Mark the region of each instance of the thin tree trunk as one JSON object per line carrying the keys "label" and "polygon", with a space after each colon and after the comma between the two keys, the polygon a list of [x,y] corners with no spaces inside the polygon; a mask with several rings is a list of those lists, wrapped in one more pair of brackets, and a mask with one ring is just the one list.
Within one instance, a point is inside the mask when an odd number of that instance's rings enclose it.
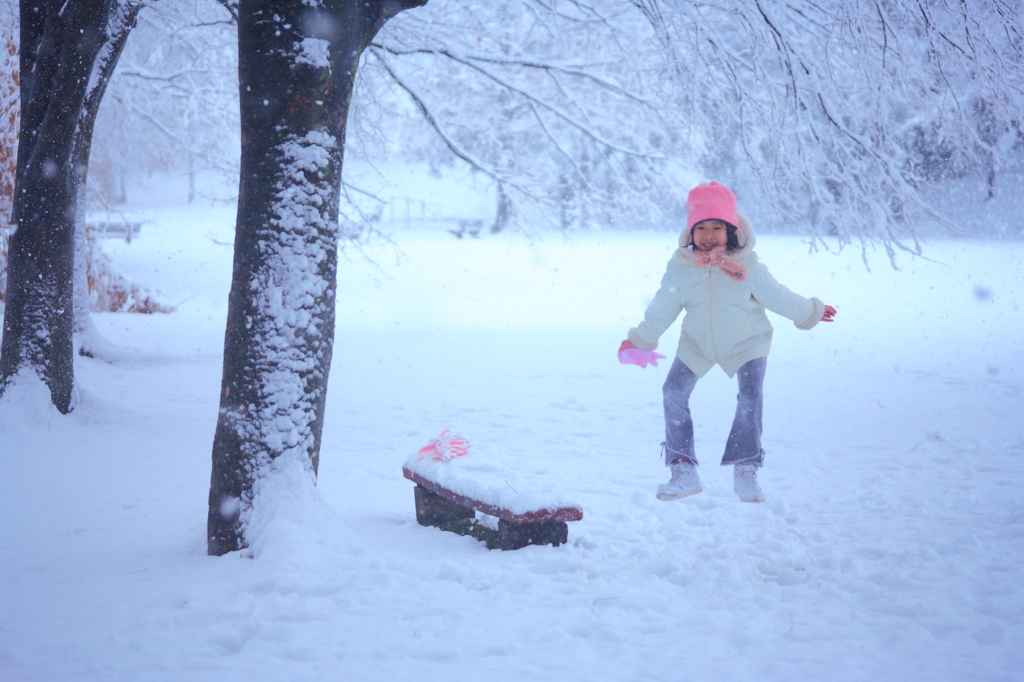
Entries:
{"label": "thin tree trunk", "polygon": [[73,306],[74,314],[73,329],[78,353],[83,356],[113,361],[115,354],[112,348],[95,327],[91,316],[88,283],[88,240],[86,235],[84,194],[86,190],[89,161],[95,123],[101,102],[130,33],[135,26],[143,4],[134,0],[114,0],[107,32],[107,41],[96,60],[96,74],[87,93],[75,136],[72,160],[73,177],[72,188],[73,192],[72,201],[75,207],[74,234],[74,271]]}
{"label": "thin tree trunk", "polygon": [[297,457],[314,477],[317,470],[334,331],[339,196],[346,123],[359,56],[382,25],[401,10],[425,4],[426,0],[327,0],[317,9],[302,0],[243,0],[238,4],[239,72],[242,143],[241,168],[232,283],[229,298],[219,419],[214,437],[208,523],[208,552],[216,556],[248,546],[245,527],[257,499],[256,487],[278,457]]}
{"label": "thin tree trunk", "polygon": [[490,232],[494,234],[500,233],[510,225],[514,214],[514,205],[511,198],[505,190],[504,183],[497,182],[497,202],[495,220],[491,227]]}

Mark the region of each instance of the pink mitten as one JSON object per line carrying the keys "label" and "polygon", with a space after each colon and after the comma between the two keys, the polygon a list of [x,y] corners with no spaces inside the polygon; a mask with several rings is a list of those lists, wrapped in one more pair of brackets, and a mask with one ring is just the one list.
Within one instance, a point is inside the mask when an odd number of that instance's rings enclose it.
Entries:
{"label": "pink mitten", "polygon": [[470,443],[464,438],[451,434],[449,429],[445,429],[438,438],[431,439],[426,446],[420,449],[419,453],[422,457],[445,462],[457,457],[465,456],[469,451]]}
{"label": "pink mitten", "polygon": [[628,340],[624,340],[620,346],[618,353],[618,359],[621,364],[633,364],[645,369],[649,363],[656,368],[658,365],[657,360],[667,357],[655,352],[638,348]]}

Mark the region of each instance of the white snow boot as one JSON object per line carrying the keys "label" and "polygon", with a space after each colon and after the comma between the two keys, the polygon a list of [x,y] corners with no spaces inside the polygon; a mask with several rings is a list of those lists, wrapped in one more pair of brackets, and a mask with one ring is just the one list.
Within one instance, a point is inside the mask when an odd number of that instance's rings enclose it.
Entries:
{"label": "white snow boot", "polygon": [[697,494],[703,491],[694,463],[682,461],[669,465],[672,473],[670,482],[658,486],[656,495],[659,500],[670,501]]}
{"label": "white snow boot", "polygon": [[752,464],[736,464],[734,467],[734,490],[741,500],[745,502],[765,502],[765,497],[757,481],[757,466]]}

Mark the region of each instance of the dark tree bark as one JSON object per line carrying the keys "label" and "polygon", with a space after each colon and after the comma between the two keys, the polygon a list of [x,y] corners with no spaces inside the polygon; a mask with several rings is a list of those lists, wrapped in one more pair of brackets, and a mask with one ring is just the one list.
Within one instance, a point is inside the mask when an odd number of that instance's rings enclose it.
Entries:
{"label": "dark tree bark", "polygon": [[72,173],[72,201],[75,208],[74,219],[73,333],[77,337],[78,353],[83,356],[112,360],[113,356],[107,349],[108,345],[100,336],[93,323],[89,307],[87,260],[88,244],[85,232],[85,204],[83,197],[86,185],[93,132],[100,105],[131,31],[136,25],[138,15],[144,5],[141,0],[113,0],[107,32],[107,40],[96,59],[95,74],[86,93],[74,140],[71,163]]}
{"label": "dark tree bark", "polygon": [[219,417],[214,439],[208,522],[208,552],[216,556],[248,546],[245,528],[258,494],[258,485],[278,458],[295,458],[316,476],[334,331],[339,199],[346,123],[359,57],[384,23],[403,9],[425,5],[426,0],[327,0],[314,9],[301,0],[242,0],[237,5],[242,151],[232,284],[229,299]]}
{"label": "dark tree bark", "polygon": [[70,412],[73,386],[73,336],[74,172],[72,162],[76,130],[96,57],[104,45],[112,1],[68,2],[61,0],[22,0],[20,7],[21,124],[12,221],[17,227],[9,242],[8,289],[2,345],[0,349],[0,395],[22,371],[29,371],[44,381],[59,412]]}

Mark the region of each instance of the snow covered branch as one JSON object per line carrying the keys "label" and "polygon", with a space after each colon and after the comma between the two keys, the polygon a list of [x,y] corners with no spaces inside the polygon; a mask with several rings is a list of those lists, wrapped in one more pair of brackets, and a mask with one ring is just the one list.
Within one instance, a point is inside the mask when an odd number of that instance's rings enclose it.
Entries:
{"label": "snow covered branch", "polygon": [[[646,224],[663,208],[672,183],[665,171],[672,163],[666,122],[650,65],[643,57],[648,29],[635,12],[619,0],[591,4],[526,0],[496,5],[470,0],[437,0],[415,15],[401,16],[373,43],[356,102],[388,103],[389,111],[406,113],[394,94],[405,95],[428,132],[427,136],[408,130],[425,144],[410,147],[435,162],[450,154],[500,186],[499,202],[509,202],[505,189],[541,211],[532,216],[569,228],[628,222],[627,215]],[[402,130],[416,126],[410,117]]]}
{"label": "snow covered branch", "polygon": [[741,181],[748,166],[768,202],[789,221],[808,224],[810,234],[834,234],[842,243],[915,241],[915,227],[923,217],[938,218],[920,190],[937,179],[986,172],[991,196],[996,171],[1019,162],[1022,138],[1020,111],[1024,110],[1024,62],[1021,51],[1021,9],[1018,3],[978,0],[962,2],[792,2],[784,5],[736,0],[711,5],[636,0],[662,43],[666,78],[697,137],[705,138],[703,156],[710,171]]}

